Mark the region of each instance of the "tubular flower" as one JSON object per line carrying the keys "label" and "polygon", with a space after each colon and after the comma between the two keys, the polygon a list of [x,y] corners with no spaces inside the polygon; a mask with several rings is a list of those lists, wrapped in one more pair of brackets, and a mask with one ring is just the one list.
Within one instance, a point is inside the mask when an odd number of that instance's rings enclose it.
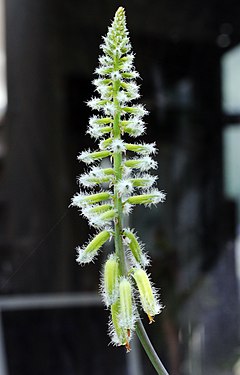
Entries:
{"label": "tubular flower", "polygon": [[105,264],[104,267],[102,282],[102,286],[101,289],[104,302],[107,307],[108,307],[115,303],[118,298],[119,292],[119,278],[120,274],[119,269],[119,262],[117,257],[116,254],[111,254]]}
{"label": "tubular flower", "polygon": [[148,316],[149,320],[149,323],[152,323],[154,321],[153,318],[155,315],[159,314],[162,308],[161,304],[158,301],[158,299],[156,291],[152,285],[146,271],[140,268],[139,268],[135,270],[134,271],[133,276],[136,282],[138,290],[140,295],[140,299],[142,306],[143,309]]}
{"label": "tubular flower", "polygon": [[111,338],[113,344],[118,346],[125,345],[127,352],[130,351],[130,347],[129,342],[130,338],[128,330],[124,329],[120,326],[119,315],[120,307],[120,303],[118,299],[115,303],[111,304],[111,316],[109,324],[109,334]]}
{"label": "tubular flower", "polygon": [[[97,234],[84,248],[77,247],[77,261],[82,264],[92,261],[104,244],[113,237],[115,246],[114,253],[108,257],[103,269],[101,288],[104,303],[110,311],[110,334],[113,344],[126,346],[128,352],[130,348],[130,341],[139,317],[137,311],[137,302],[140,301],[143,309],[153,322],[153,316],[160,312],[161,308],[156,292],[152,286],[145,269],[149,264],[149,259],[146,254],[143,246],[133,229],[123,228],[123,216],[130,214],[136,205],[142,204],[148,206],[154,205],[165,200],[165,194],[154,186],[157,180],[156,176],[151,175],[149,171],[157,168],[157,163],[153,158],[157,151],[155,143],[132,142],[133,139],[145,133],[146,128],[143,118],[148,112],[142,104],[135,103],[140,96],[137,80],[139,76],[134,67],[134,55],[131,51],[131,46],[126,25],[125,11],[121,6],[117,11],[100,48],[103,52],[99,58],[99,66],[95,69],[96,78],[92,81],[95,88],[95,95],[86,103],[94,112],[89,121],[87,133],[98,142],[98,147],[93,150],[83,150],[78,157],[78,160],[85,163],[89,169],[77,178],[82,190],[73,197],[71,205],[79,208],[81,214],[88,220],[89,225],[97,229]],[[107,168],[102,168],[106,158],[111,165]]]}
{"label": "tubular flower", "polygon": [[119,323],[122,328],[130,331],[134,329],[135,322],[136,320],[135,311],[135,307],[133,303],[133,299],[132,288],[130,281],[125,277],[122,277],[122,278],[119,285],[119,301],[120,299]]}

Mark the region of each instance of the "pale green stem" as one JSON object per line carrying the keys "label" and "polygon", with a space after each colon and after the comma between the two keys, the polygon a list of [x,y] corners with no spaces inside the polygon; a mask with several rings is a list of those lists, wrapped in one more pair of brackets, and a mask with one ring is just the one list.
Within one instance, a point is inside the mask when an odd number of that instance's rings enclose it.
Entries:
{"label": "pale green stem", "polygon": [[[127,275],[127,268],[124,251],[122,239],[122,229],[123,215],[122,200],[114,186],[114,207],[117,213],[115,220],[115,237],[114,235],[116,254],[118,255],[120,266],[120,275]],[[154,349],[140,320],[136,323],[136,332],[140,341],[148,356],[155,369],[159,375],[168,375],[168,374],[161,362]],[[113,139],[121,139],[121,133],[119,125],[121,112],[120,106],[118,101],[116,97],[120,86],[120,82],[115,80],[113,87],[113,100],[116,110],[114,117],[113,128]],[[118,182],[122,177],[122,152],[114,152],[113,155],[114,166],[115,182]]]}
{"label": "pale green stem", "polygon": [[136,332],[139,339],[145,351],[156,371],[159,375],[168,375],[168,373],[165,368],[161,361],[152,345],[152,344],[149,338],[141,321],[140,319],[136,324]]}
{"label": "pale green stem", "polygon": [[[127,272],[124,252],[122,240],[122,220],[123,214],[122,201],[116,189],[115,184],[114,189],[114,207],[117,213],[115,220],[115,246],[116,252],[119,258],[120,267],[120,271],[121,275],[125,275]],[[117,109],[114,116],[113,129],[113,139],[121,139],[120,126],[119,128],[120,117],[121,109],[120,111],[119,103],[116,97],[120,86],[120,82],[115,80],[113,88],[113,98],[114,104]],[[115,181],[118,182],[122,177],[122,152],[114,152],[113,156],[114,164]]]}

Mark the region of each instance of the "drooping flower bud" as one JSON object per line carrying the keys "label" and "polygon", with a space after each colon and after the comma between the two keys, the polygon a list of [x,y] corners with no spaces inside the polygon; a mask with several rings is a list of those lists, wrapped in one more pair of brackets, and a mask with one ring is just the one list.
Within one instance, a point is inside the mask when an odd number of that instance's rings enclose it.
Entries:
{"label": "drooping flower bud", "polygon": [[130,282],[129,281],[126,277],[122,277],[122,278],[119,285],[120,307],[119,317],[120,319],[120,325],[123,329],[132,330],[134,329],[135,323],[136,322],[135,307],[133,303],[132,287]]}
{"label": "drooping flower bud", "polygon": [[120,302],[118,299],[116,302],[111,305],[111,318],[109,324],[109,334],[111,338],[113,344],[118,346],[125,345],[127,349],[127,351],[130,351],[129,341],[131,337],[130,336],[127,330],[122,328],[120,324],[119,318],[120,306]]}
{"label": "drooping flower bud", "polygon": [[151,284],[150,280],[145,270],[144,270],[140,268],[136,268],[133,273],[133,276],[136,282],[138,290],[140,295],[140,299],[142,306],[143,309],[148,316],[150,324],[154,321],[153,317],[161,312],[162,306],[159,302],[157,296],[157,294],[154,288]]}
{"label": "drooping flower bud", "polygon": [[119,276],[120,278],[119,265],[118,260],[115,254],[111,254],[106,262],[104,266],[102,283],[102,287],[101,289],[104,302],[106,305],[108,307],[116,302],[117,299],[119,294]]}

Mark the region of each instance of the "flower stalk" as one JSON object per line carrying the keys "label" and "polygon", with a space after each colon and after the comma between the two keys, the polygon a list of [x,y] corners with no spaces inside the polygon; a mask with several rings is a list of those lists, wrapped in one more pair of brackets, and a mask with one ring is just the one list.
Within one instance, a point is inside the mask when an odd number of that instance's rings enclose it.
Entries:
{"label": "flower stalk", "polygon": [[[82,190],[72,198],[72,205],[78,207],[81,213],[97,231],[95,235],[84,248],[77,247],[78,256],[77,260],[81,265],[94,260],[102,246],[113,237],[114,241],[114,252],[110,254],[103,268],[101,288],[104,303],[110,312],[109,332],[113,344],[118,346],[125,345],[127,352],[131,349],[130,342],[135,331],[158,374],[167,374],[152,346],[141,323],[138,307],[138,300],[142,309],[147,314],[150,323],[154,322],[154,316],[160,313],[162,308],[157,292],[154,287],[146,270],[149,263],[149,259],[140,240],[133,229],[123,227],[123,216],[131,213],[133,207],[140,204],[147,206],[155,205],[165,200],[165,194],[154,186],[158,177],[150,175],[149,170],[157,168],[157,162],[150,156],[156,153],[155,143],[134,143],[125,140],[125,136],[135,138],[145,133],[144,116],[148,113],[143,105],[134,103],[139,97],[139,87],[136,80],[139,76],[133,65],[134,55],[131,51],[131,45],[129,40],[124,8],[120,7],[117,11],[103,43],[100,47],[103,51],[103,55],[99,57],[99,66],[95,72],[99,77],[93,81],[98,95],[87,102],[88,106],[99,113],[90,118],[87,133],[94,139],[99,141],[99,149],[82,151],[78,157],[79,161],[91,166],[90,170],[81,175],[78,180],[81,187],[92,190]],[[109,159],[112,167],[102,168],[102,159]]]}

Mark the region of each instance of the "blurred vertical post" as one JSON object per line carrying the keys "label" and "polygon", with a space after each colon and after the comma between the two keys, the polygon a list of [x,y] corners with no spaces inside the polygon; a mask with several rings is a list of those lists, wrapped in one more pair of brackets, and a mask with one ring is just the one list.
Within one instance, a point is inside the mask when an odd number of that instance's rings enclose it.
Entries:
{"label": "blurred vertical post", "polygon": [[49,30],[49,22],[48,1],[16,0],[7,0],[6,5],[6,39],[8,96],[7,129],[8,152],[6,165],[7,173],[8,227],[9,249],[9,260],[12,264],[12,270],[18,269],[27,257],[27,264],[21,268],[14,277],[9,274],[10,279],[3,292],[40,292],[56,290],[60,282],[56,278],[58,265],[57,259],[60,239],[56,232],[45,238],[48,233],[61,216],[58,203],[60,194],[59,177],[60,162],[58,144],[60,129],[56,129],[53,119],[54,107],[54,99],[52,83],[52,73],[50,57],[51,45],[51,36]]}
{"label": "blurred vertical post", "polygon": [[0,308],[0,374],[3,375],[8,375],[7,364],[5,349],[4,340],[4,336],[2,320],[2,312]]}
{"label": "blurred vertical post", "polygon": [[[6,61],[5,38],[5,16],[4,1],[0,0],[0,160],[4,156],[5,150],[4,143],[2,137],[2,121],[6,111],[7,103],[7,96],[6,73]],[[3,333],[2,320],[2,312],[0,308],[0,374],[7,375],[7,368],[5,350]]]}
{"label": "blurred vertical post", "polygon": [[[1,125],[1,121],[5,113],[7,105],[7,96],[6,77],[6,61],[5,40],[5,16],[4,1],[0,0],[0,127]],[[1,154],[1,149],[0,152]]]}

